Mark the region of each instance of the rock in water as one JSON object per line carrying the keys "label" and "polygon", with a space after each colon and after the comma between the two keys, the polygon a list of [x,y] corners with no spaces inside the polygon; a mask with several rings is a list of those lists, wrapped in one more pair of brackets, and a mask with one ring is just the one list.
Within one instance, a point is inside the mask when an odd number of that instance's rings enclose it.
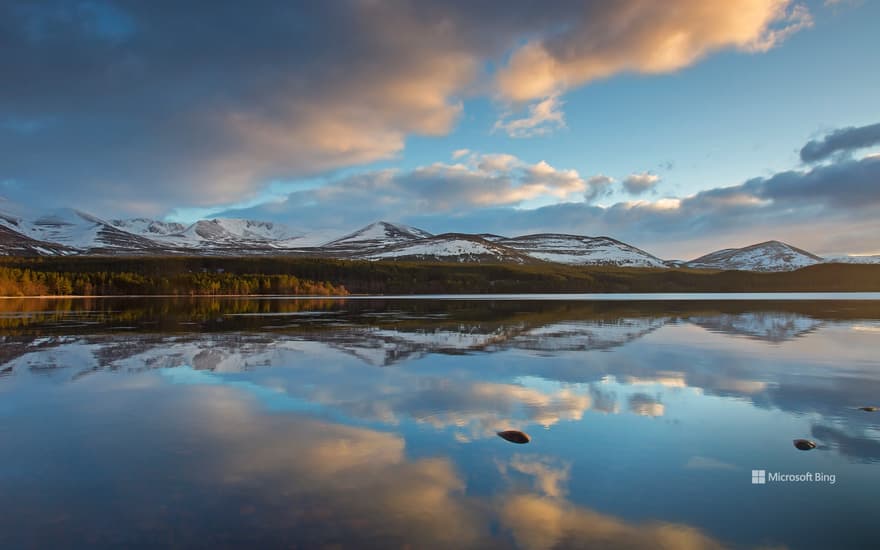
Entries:
{"label": "rock in water", "polygon": [[500,431],[497,435],[506,440],[513,443],[520,444],[530,443],[530,437],[525,433],[521,431],[517,430],[508,430],[506,431]]}
{"label": "rock in water", "polygon": [[800,450],[805,451],[811,450],[816,448],[816,444],[812,441],[804,439],[796,439],[792,441],[796,448]]}

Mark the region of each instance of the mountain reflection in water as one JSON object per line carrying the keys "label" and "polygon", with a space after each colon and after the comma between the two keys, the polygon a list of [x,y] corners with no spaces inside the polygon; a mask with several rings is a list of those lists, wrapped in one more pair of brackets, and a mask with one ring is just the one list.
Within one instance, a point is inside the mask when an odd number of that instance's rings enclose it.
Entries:
{"label": "mountain reflection in water", "polygon": [[[854,547],[870,539],[874,496],[880,487],[880,415],[857,409],[880,401],[880,303],[871,301],[781,302],[623,302],[386,300],[130,299],[0,301],[0,507],[0,546],[175,545],[490,547],[716,548],[729,546]],[[821,471],[836,474],[837,484],[751,486],[751,469],[788,472]],[[495,434],[508,429],[525,430],[532,439],[528,446],[509,445]],[[790,442],[803,436],[821,444],[812,453],[799,453]]]}

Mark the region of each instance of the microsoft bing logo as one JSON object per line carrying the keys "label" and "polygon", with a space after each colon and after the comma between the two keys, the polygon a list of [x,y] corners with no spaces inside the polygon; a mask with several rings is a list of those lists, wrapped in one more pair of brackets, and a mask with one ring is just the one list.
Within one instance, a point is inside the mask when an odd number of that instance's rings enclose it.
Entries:
{"label": "microsoft bing logo", "polygon": [[769,472],[763,470],[751,470],[751,483],[755,485],[782,482],[814,482],[827,483],[831,485],[836,484],[836,474],[822,472],[782,473],[774,471]]}

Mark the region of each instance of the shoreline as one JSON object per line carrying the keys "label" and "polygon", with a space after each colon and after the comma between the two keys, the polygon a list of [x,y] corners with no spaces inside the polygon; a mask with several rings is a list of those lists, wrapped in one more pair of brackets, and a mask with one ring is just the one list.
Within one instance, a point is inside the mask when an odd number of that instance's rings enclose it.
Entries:
{"label": "shoreline", "polygon": [[285,295],[281,294],[263,295],[226,294],[208,295],[45,295],[19,296],[0,296],[0,300],[28,299],[33,300],[90,299],[148,298],[161,299],[179,298],[192,299],[212,299],[219,298],[289,300],[358,300],[381,299],[410,300],[428,299],[445,300],[542,300],[552,301],[561,300],[586,301],[688,301],[711,300],[721,301],[750,300],[817,300],[826,301],[843,300],[880,301],[880,292],[839,291],[821,292],[716,292],[630,293],[539,293],[429,294],[359,294],[326,296],[316,295]]}

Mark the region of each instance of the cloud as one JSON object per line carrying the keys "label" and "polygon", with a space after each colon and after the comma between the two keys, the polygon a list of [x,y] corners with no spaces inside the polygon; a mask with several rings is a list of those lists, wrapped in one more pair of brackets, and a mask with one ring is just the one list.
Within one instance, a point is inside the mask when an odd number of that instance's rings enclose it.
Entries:
{"label": "cloud", "polygon": [[530,550],[542,550],[561,547],[590,547],[614,549],[653,548],[684,548],[692,550],[722,549],[723,545],[694,528],[680,524],[663,523],[631,524],[612,516],[602,514],[592,510],[574,505],[566,500],[542,496],[535,494],[510,494],[501,505],[500,515],[502,527],[511,531],[518,546]]}
{"label": "cloud", "polygon": [[629,193],[635,195],[642,194],[654,188],[656,184],[660,181],[660,177],[658,175],[647,172],[635,173],[628,176],[622,182],[624,189]]}
{"label": "cloud", "polygon": [[458,162],[454,164],[436,163],[409,171],[387,170],[367,172],[330,181],[315,189],[291,193],[284,201],[251,209],[225,212],[223,216],[242,216],[262,218],[295,218],[307,227],[337,226],[345,220],[347,224],[367,223],[383,218],[397,218],[404,209],[410,215],[460,214],[471,210],[501,206],[514,206],[537,199],[568,200],[603,190],[603,181],[585,181],[576,170],[555,168],[543,160],[531,165],[509,154],[483,154],[468,152],[458,156]]}
{"label": "cloud", "polygon": [[587,190],[585,194],[585,198],[586,202],[591,202],[599,198],[609,195],[611,192],[611,185],[615,182],[614,178],[600,174],[598,174],[587,179]]}
{"label": "cloud", "polygon": [[549,497],[559,498],[564,496],[567,492],[566,485],[570,479],[571,463],[558,460],[552,457],[535,455],[523,455],[517,454],[507,463],[500,461],[497,465],[501,474],[506,476],[510,473],[516,473],[532,477],[535,491]]}
{"label": "cloud", "polygon": [[575,169],[555,169],[545,161],[541,161],[524,169],[525,173],[524,184],[534,186],[547,194],[552,194],[556,196],[570,196],[585,191],[586,184]]}
{"label": "cloud", "polygon": [[[330,422],[299,413],[270,411],[234,387],[202,386],[127,386],[124,391],[109,391],[99,407],[77,407],[66,416],[67,425],[79,431],[109,418],[125,419],[124,430],[97,430],[90,439],[91,460],[46,461],[46,449],[58,455],[67,443],[64,437],[46,437],[46,446],[26,445],[14,454],[12,468],[39,463],[44,474],[28,484],[6,484],[3,497],[9,501],[28,502],[40,515],[13,506],[3,517],[34,541],[63,541],[70,546],[84,546],[86,536],[97,533],[101,541],[134,532],[147,544],[168,539],[168,517],[224,517],[224,521],[191,522],[174,533],[175,543],[196,547],[212,540],[235,546],[324,546],[350,541],[376,548],[400,547],[403,542],[415,548],[509,548],[512,542],[529,549],[576,546],[610,548],[718,548],[721,544],[687,523],[638,522],[599,512],[564,498],[571,473],[570,464],[547,456],[516,455],[499,465],[499,471],[464,463],[481,478],[474,481],[460,472],[447,447],[426,445],[411,451],[401,434]],[[13,440],[25,440],[33,426],[25,421],[8,427]],[[137,477],[120,459],[120,448],[129,456],[150,457],[139,463]],[[96,470],[102,472],[87,485],[56,483],[56,479],[85,478]],[[115,498],[95,499],[94,494],[128,495],[122,514]],[[147,408],[158,404],[153,415],[125,415],[126,410]],[[507,454],[507,444],[498,439],[488,453]],[[106,388],[119,390],[117,380],[101,379]],[[532,480],[529,487],[515,486],[522,477]],[[422,457],[426,449],[441,456]],[[45,517],[62,518],[47,524]]]}
{"label": "cloud", "polygon": [[880,123],[858,127],[849,127],[836,130],[826,135],[822,139],[809,141],[800,151],[800,159],[806,163],[814,163],[825,159],[837,153],[848,153],[858,149],[880,144]]}
{"label": "cloud", "polygon": [[[0,92],[0,118],[19,131],[0,131],[3,176],[26,181],[30,189],[53,189],[56,200],[74,203],[85,195],[121,211],[127,202],[159,200],[158,206],[179,203],[196,206],[223,204],[251,196],[274,178],[302,176],[393,157],[402,150],[407,135],[443,135],[450,131],[463,110],[459,95],[480,71],[482,46],[476,38],[459,38],[429,15],[437,6],[346,1],[308,6],[285,2],[207,10],[199,5],[176,5],[172,11],[157,4],[128,4],[115,9],[131,22],[130,32],[108,38],[98,24],[104,20],[78,4],[12,2],[3,4],[0,27],[6,43],[0,55],[0,72],[7,76]],[[50,117],[54,124],[43,128],[30,122]]]}
{"label": "cloud", "polygon": [[[549,456],[515,454],[509,461],[497,463],[502,483],[498,498],[483,499],[470,494],[466,482],[447,458],[410,458],[405,455],[403,440],[394,434],[295,417],[273,420],[242,406],[233,392],[198,392],[195,404],[186,406],[191,424],[199,429],[199,440],[213,450],[199,465],[202,480],[236,488],[248,487],[259,480],[272,487],[271,498],[257,500],[266,507],[265,528],[292,518],[275,513],[280,509],[297,509],[305,501],[329,511],[335,526],[351,539],[382,541],[385,537],[404,536],[418,547],[499,547],[509,545],[508,534],[523,548],[542,549],[577,541],[578,545],[618,548],[667,547],[671,548],[718,549],[724,545],[688,524],[659,522],[640,524],[595,511],[565,499],[571,474],[571,464]],[[325,527],[327,514],[296,515],[300,529]],[[513,475],[531,478],[531,487],[520,490],[513,484]],[[502,530],[494,536],[488,532],[490,524]],[[206,402],[213,395],[215,403]]]}
{"label": "cloud", "polygon": [[659,417],[664,415],[665,411],[665,406],[657,399],[643,393],[638,393],[630,396],[629,401],[629,407],[631,412],[642,416]]}
{"label": "cloud", "polygon": [[508,63],[496,74],[496,87],[499,97],[508,102],[540,101],[531,110],[569,89],[624,72],[655,74],[672,72],[691,65],[713,52],[724,49],[757,52],[767,51],[794,33],[812,26],[812,18],[806,7],[786,0],[746,0],[738,2],[704,2],[700,0],[675,0],[670,2],[654,3],[627,0],[613,3],[589,2],[557,31],[530,40],[513,52]]}
{"label": "cloud", "polygon": [[519,138],[543,135],[565,126],[564,114],[561,109],[563,103],[556,94],[527,107],[528,113],[525,117],[507,120],[503,117],[495,123],[495,129],[504,130],[509,136]]}
{"label": "cloud", "polygon": [[535,2],[359,1],[308,3],[273,1],[208,10],[199,3],[167,5],[156,3],[14,0],[0,4],[0,71],[5,77],[0,93],[0,180],[23,181],[17,198],[115,212],[160,213],[172,206],[208,207],[251,199],[274,180],[311,176],[399,156],[409,135],[448,135],[462,115],[465,98],[497,94],[503,101],[536,100],[524,118],[505,120],[498,127],[515,136],[537,135],[565,125],[558,93],[597,78],[632,70],[651,73],[673,71],[719,49],[765,50],[810,21],[807,12],[783,0],[747,0],[725,3],[679,0],[661,5],[631,0],[618,3],[561,1],[551,10]]}
{"label": "cloud", "polygon": [[860,434],[853,435],[835,427],[817,424],[812,427],[812,435],[823,443],[830,443],[841,454],[852,458],[860,462],[871,463],[880,463],[880,443],[870,435]]}
{"label": "cloud", "polygon": [[[217,487],[247,491],[266,513],[260,525],[269,533],[296,524],[303,533],[318,529],[326,533],[327,514],[290,516],[289,511],[307,506],[327,509],[334,522],[334,536],[351,540],[387,540],[402,537],[420,547],[477,547],[484,536],[483,517],[476,504],[464,495],[465,484],[450,461],[444,458],[409,459],[405,454],[405,442],[399,435],[294,416],[275,418],[264,414],[238,392],[221,388],[197,387],[188,396],[193,402],[186,404],[175,402],[176,410],[186,410],[189,425],[197,430],[199,442],[207,449],[206,460],[199,462],[197,478]],[[157,440],[174,440],[175,434],[157,435]],[[259,489],[270,486],[274,489],[264,492]]]}
{"label": "cloud", "polygon": [[768,178],[760,178],[748,181],[740,187],[746,196],[750,195],[759,199],[772,200],[776,204],[790,205],[801,203],[813,204],[818,203],[832,207],[860,209],[880,204],[880,157],[867,157],[857,161],[843,161],[827,166],[820,166],[808,171],[789,171],[776,174]]}
{"label": "cloud", "polygon": [[452,222],[461,231],[510,233],[561,232],[591,235],[610,235],[667,258],[683,257],[691,258],[719,248],[747,245],[771,239],[783,240],[819,254],[842,252],[873,252],[879,250],[880,221],[874,213],[880,202],[880,157],[869,156],[859,160],[847,160],[803,170],[784,171],[765,178],[755,178],[739,185],[709,189],[686,197],[663,197],[656,200],[625,201],[602,207],[582,202],[560,203],[533,209],[514,209],[496,208],[461,214],[451,222],[443,222],[431,216],[416,216],[406,219],[417,226]]}
{"label": "cloud", "polygon": [[469,440],[495,437],[498,431],[508,429],[513,425],[527,426],[538,425],[547,428],[560,422],[580,420],[591,405],[590,396],[568,389],[546,392],[524,386],[484,381],[453,381],[446,379],[423,379],[420,383],[422,387],[414,392],[400,393],[377,398],[378,403],[385,409],[414,418],[417,422],[428,424],[438,429],[447,429],[455,427]]}
{"label": "cloud", "polygon": [[497,75],[497,88],[502,97],[515,101],[542,99],[570,88],[622,72],[663,73],[674,71],[690,65],[714,51],[729,48],[752,52],[769,50],[793,32],[811,26],[811,16],[804,6],[790,4],[789,0],[747,0],[739,2],[707,3],[696,0],[677,0],[656,5],[629,0],[612,4],[598,2],[589,4],[559,32],[530,41],[515,51],[509,62]]}

